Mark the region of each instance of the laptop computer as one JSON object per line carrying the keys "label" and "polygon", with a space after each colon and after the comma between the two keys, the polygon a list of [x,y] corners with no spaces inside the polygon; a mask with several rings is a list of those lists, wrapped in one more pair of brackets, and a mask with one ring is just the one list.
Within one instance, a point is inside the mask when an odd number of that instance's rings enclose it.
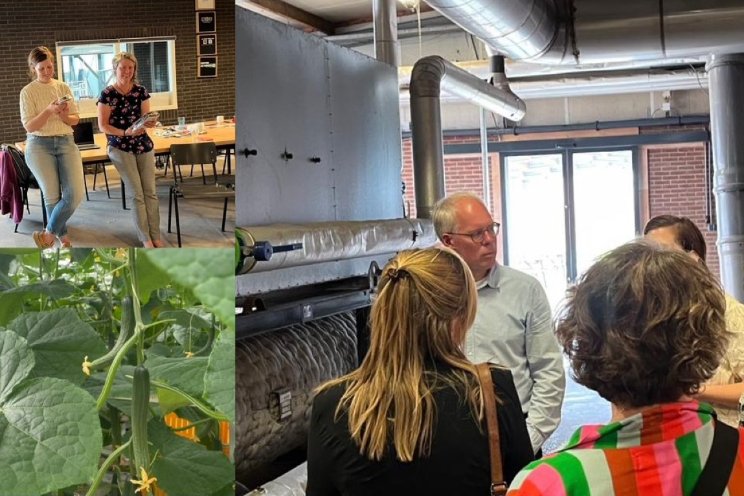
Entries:
{"label": "laptop computer", "polygon": [[74,136],[74,140],[80,151],[81,150],[88,150],[101,148],[94,143],[93,122],[80,122],[73,128]]}

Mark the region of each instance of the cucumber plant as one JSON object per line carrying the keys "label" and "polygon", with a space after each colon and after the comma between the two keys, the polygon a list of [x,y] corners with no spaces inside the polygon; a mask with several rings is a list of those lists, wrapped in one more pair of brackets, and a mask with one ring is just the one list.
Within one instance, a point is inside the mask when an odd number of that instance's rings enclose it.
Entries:
{"label": "cucumber plant", "polygon": [[[50,251],[0,249],[0,433],[0,494],[57,496],[184,495],[225,496],[233,493],[232,445],[223,435],[234,420],[234,281],[230,249],[100,250],[77,249]],[[196,434],[189,439],[180,436],[184,433],[168,426],[172,414],[190,422]]]}

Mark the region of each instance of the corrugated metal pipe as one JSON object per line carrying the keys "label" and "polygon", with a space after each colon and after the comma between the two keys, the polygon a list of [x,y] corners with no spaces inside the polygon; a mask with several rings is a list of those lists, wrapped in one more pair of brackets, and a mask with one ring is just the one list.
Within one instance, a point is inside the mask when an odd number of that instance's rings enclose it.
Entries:
{"label": "corrugated metal pipe", "polygon": [[744,50],[744,3],[739,0],[669,0],[660,2],[645,0],[569,0],[552,2],[548,0],[426,0],[429,5],[498,52],[513,60],[529,60],[545,64],[579,64],[641,60],[656,60],[671,57],[706,55],[713,52],[718,53],[740,52]]}
{"label": "corrugated metal pipe", "polygon": [[[302,224],[280,224],[252,227],[239,227],[235,229],[239,252],[237,273],[260,272],[290,267],[394,253],[400,250],[430,246],[436,243],[436,235],[431,221],[420,219],[392,219],[392,220],[346,221]],[[273,252],[267,256],[266,242],[273,248]]]}
{"label": "corrugated metal pipe", "polygon": [[721,277],[725,290],[740,301],[744,301],[744,138],[744,94],[741,83],[744,78],[744,54],[712,55],[707,65],[709,76],[709,94],[713,153],[715,170],[714,177],[714,189],[716,193],[716,205],[718,232],[718,248],[720,261]]}
{"label": "corrugated metal pipe", "polygon": [[443,151],[440,102],[440,92],[445,91],[460,97],[474,104],[517,122],[524,117],[526,110],[524,102],[506,87],[495,87],[438,56],[428,56],[417,61],[413,68],[409,87],[411,106],[413,160],[417,217],[422,218],[430,218],[432,209],[437,200],[444,196]]}
{"label": "corrugated metal pipe", "polygon": [[375,59],[396,67],[400,66],[400,54],[398,38],[397,17],[397,0],[373,0],[374,33],[375,55]]}

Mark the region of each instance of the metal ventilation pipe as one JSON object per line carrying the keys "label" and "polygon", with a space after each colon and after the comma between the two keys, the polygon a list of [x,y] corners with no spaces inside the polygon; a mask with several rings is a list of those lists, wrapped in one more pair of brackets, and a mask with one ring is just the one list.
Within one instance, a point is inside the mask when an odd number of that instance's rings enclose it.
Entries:
{"label": "metal ventilation pipe", "polygon": [[439,56],[429,56],[421,59],[414,65],[411,76],[410,89],[412,132],[413,161],[417,214],[417,218],[430,218],[433,205],[444,196],[443,149],[440,104],[440,90],[452,93],[474,104],[515,121],[521,120],[524,116],[526,109],[524,102],[509,90],[495,87],[461,69]]}
{"label": "metal ventilation pipe", "polygon": [[400,54],[398,38],[397,20],[397,0],[373,0],[374,34],[375,54],[375,58],[397,68],[400,64]]}
{"label": "metal ventilation pipe", "polygon": [[724,288],[739,301],[744,301],[744,137],[744,93],[741,88],[741,82],[744,78],[744,54],[712,55],[707,66],[709,74],[709,92],[711,127],[715,170],[714,181],[714,190],[716,194],[718,237],[721,277]]}
{"label": "metal ventilation pipe", "polygon": [[631,0],[620,2],[613,0],[572,0],[566,3],[543,0],[427,0],[427,3],[467,31],[480,38],[493,49],[513,60],[531,60],[546,64],[577,64],[619,62],[634,60],[653,60],[671,57],[706,55],[713,52],[723,53],[744,51],[744,34],[741,29],[744,19],[744,4],[739,0],[674,0],[663,2],[643,0]]}
{"label": "metal ventilation pipe", "polygon": [[545,0],[427,0],[427,4],[464,29],[484,41],[486,45],[514,60],[538,59],[554,46],[558,37],[559,25],[556,21],[554,12]]}

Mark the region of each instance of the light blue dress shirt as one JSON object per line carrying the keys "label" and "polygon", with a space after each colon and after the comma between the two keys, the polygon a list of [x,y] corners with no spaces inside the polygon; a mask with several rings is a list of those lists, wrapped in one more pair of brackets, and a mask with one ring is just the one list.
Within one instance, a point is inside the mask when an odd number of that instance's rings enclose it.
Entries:
{"label": "light blue dress shirt", "polygon": [[550,307],[544,290],[534,277],[511,268],[497,264],[490,272],[484,284],[479,284],[478,297],[478,309],[475,321],[466,337],[465,352],[468,359],[474,363],[488,362],[506,367],[511,370],[526,420],[533,447],[536,453],[548,437],[552,434],[559,424],[565,388],[565,375],[560,348],[555,336]]}

